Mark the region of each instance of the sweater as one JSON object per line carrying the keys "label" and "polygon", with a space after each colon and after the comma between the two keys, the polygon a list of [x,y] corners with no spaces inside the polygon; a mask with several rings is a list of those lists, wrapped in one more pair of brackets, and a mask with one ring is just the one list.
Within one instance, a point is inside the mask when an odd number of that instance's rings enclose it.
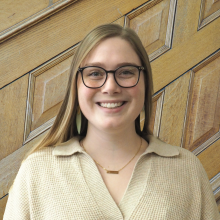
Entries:
{"label": "sweater", "polygon": [[9,192],[9,196],[4,215],[4,220],[24,220],[28,219],[37,220],[70,220],[74,219],[81,220],[85,219],[96,220],[148,219],[153,220],[216,220],[220,218],[212,190],[206,173],[197,157],[187,150],[182,148],[169,145],[150,135],[149,145],[146,150],[139,158],[135,166],[130,180],[121,202],[117,205],[111,196],[102,178],[94,161],[84,150],[80,145],[77,137],[75,137],[66,142],[54,147],[46,147],[33,153],[23,162],[15,179],[14,183]]}

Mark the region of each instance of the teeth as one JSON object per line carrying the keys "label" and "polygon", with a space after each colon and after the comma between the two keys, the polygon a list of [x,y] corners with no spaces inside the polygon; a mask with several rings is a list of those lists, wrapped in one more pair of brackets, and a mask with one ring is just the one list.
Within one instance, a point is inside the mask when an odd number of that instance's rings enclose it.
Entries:
{"label": "teeth", "polygon": [[124,103],[123,102],[119,102],[117,103],[100,103],[100,107],[101,106],[105,108],[115,108],[120,106]]}

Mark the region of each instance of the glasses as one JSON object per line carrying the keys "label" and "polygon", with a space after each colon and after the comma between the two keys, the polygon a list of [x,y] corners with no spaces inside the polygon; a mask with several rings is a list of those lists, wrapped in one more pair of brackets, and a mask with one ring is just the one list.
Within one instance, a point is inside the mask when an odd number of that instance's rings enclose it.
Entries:
{"label": "glasses", "polygon": [[145,67],[141,66],[125,65],[127,66],[122,66],[116,69],[117,70],[112,70],[108,71],[101,67],[95,66],[88,66],[80,68],[78,70],[81,74],[83,83],[86,87],[91,88],[93,89],[102,87],[105,83],[107,79],[108,75],[108,73],[112,73],[114,74],[114,78],[117,84],[121,87],[125,88],[129,88],[133,87],[137,85],[140,77],[140,71],[145,69],[143,68]]}

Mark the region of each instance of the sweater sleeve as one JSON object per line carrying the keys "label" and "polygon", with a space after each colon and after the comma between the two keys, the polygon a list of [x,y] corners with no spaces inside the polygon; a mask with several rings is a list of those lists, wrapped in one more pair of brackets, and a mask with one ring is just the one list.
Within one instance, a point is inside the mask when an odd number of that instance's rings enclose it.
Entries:
{"label": "sweater sleeve", "polygon": [[21,166],[15,179],[14,182],[9,191],[9,197],[6,206],[5,212],[3,218],[3,220],[25,220],[30,219],[30,213],[28,191],[28,167],[26,161],[21,165]]}
{"label": "sweater sleeve", "polygon": [[200,169],[200,180],[201,186],[200,184],[201,190],[201,199],[202,203],[201,204],[201,220],[220,220],[220,215],[218,209],[213,193],[208,177],[201,163],[199,163]]}

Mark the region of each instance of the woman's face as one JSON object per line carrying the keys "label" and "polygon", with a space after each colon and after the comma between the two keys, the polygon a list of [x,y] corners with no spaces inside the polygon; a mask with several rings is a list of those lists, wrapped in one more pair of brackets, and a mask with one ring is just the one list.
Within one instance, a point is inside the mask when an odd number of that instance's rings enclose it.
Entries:
{"label": "woman's face", "polygon": [[[100,130],[105,131],[113,129],[123,129],[129,126],[134,126],[135,120],[139,114],[144,104],[144,100],[145,88],[143,71],[141,71],[139,82],[135,87],[129,88],[121,88],[115,81],[113,74],[109,72],[107,80],[101,88],[94,89],[88,88],[82,82],[81,74],[78,75],[77,83],[78,91],[78,97],[80,108],[84,115],[88,120],[88,124],[89,128],[93,127]],[[91,66],[98,66],[103,68],[106,70],[114,70],[119,67],[127,64],[132,65],[141,66],[141,62],[138,56],[132,47],[127,41],[117,37],[113,37],[105,40],[98,44],[86,57],[83,61],[80,67]],[[109,103],[116,103],[117,105],[113,108],[106,105]]]}

